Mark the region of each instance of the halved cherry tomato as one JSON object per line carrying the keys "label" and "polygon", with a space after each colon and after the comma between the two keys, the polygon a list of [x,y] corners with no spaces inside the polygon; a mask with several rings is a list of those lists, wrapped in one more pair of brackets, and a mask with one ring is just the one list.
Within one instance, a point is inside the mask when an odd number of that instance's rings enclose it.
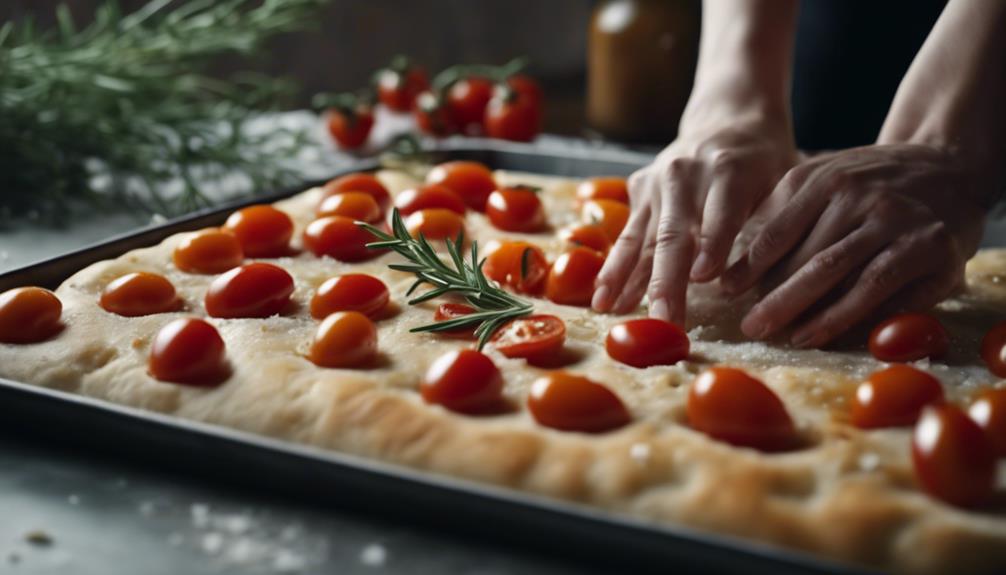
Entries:
{"label": "halved cherry tomato", "polygon": [[981,348],[981,356],[991,373],[1001,378],[1006,378],[1006,320],[996,325],[987,332],[982,341]]}
{"label": "halved cherry tomato", "polygon": [[372,234],[354,223],[352,219],[341,216],[327,216],[313,221],[306,228],[303,235],[304,246],[317,256],[328,256],[343,262],[355,262],[367,260],[381,255],[384,251],[367,248],[366,245],[377,240]]}
{"label": "halved cherry tomato", "polygon": [[429,172],[426,178],[426,184],[441,184],[449,188],[459,195],[471,209],[484,213],[488,197],[497,187],[491,171],[481,163],[469,161],[451,161],[436,166]]}
{"label": "halved cherry tomato", "polygon": [[289,255],[289,243],[294,231],[293,222],[287,214],[269,205],[255,205],[236,211],[229,216],[223,228],[234,235],[240,243],[245,256],[255,258],[273,258]]}
{"label": "halved cherry tomato", "polygon": [[368,139],[374,123],[373,109],[368,105],[362,104],[350,110],[344,109],[332,108],[325,113],[325,119],[329,133],[341,149],[355,149],[361,147]]}
{"label": "halved cherry tomato", "polygon": [[424,91],[417,97],[414,109],[414,115],[417,126],[422,133],[437,137],[447,136],[458,130],[445,101],[430,91]]}
{"label": "halved cherry tomato", "polygon": [[413,237],[418,237],[421,233],[428,241],[443,240],[454,240],[460,235],[465,235],[464,217],[449,209],[437,208],[418,210],[408,216],[404,222],[407,229]]}
{"label": "halved cherry tomato", "polygon": [[530,233],[540,231],[546,224],[545,214],[542,204],[537,194],[538,189],[526,186],[509,186],[494,191],[489,195],[486,206],[486,214],[493,225],[499,229],[509,231]]}
{"label": "halved cherry tomato", "polygon": [[240,243],[233,234],[217,229],[207,229],[187,237],[180,242],[173,252],[173,262],[178,269],[189,273],[212,274],[220,273],[241,265],[245,256]]}
{"label": "halved cherry tomato", "polygon": [[592,200],[597,200],[601,199],[612,200],[625,204],[629,204],[629,198],[626,179],[619,177],[596,177],[581,182],[577,188],[577,196],[578,200],[585,203]]}
{"label": "halved cherry tomato", "polygon": [[194,318],[181,318],[173,321],[162,327],[153,340],[148,361],[148,371],[156,380],[199,386],[212,386],[220,383],[228,377],[230,371],[226,358],[225,344],[215,327],[202,319]]}
{"label": "halved cherry tomato", "polygon": [[628,205],[615,200],[598,199],[588,201],[584,204],[582,214],[585,223],[599,226],[605,233],[610,241],[614,244],[628,220],[630,211]]}
{"label": "halved cherry tomato", "polygon": [[320,324],[309,352],[309,360],[322,367],[341,368],[363,367],[373,362],[377,353],[377,333],[375,325],[367,316],[355,311],[344,311],[328,315]]}
{"label": "halved cherry tomato", "polygon": [[454,122],[465,130],[474,127],[481,127],[485,111],[493,92],[493,84],[484,78],[470,77],[459,80],[452,85],[447,92],[447,104]]}
{"label": "halved cherry tomato", "polygon": [[370,194],[363,192],[345,192],[326,197],[319,205],[316,213],[317,217],[332,216],[342,216],[355,220],[371,223],[382,219],[382,212],[377,202]]}
{"label": "halved cherry tomato", "polygon": [[957,506],[971,507],[979,505],[989,500],[995,491],[996,479],[996,460],[993,448],[982,429],[959,408],[950,404],[928,406],[922,413],[915,427],[912,446],[912,458],[916,476],[922,488],[932,496]]}
{"label": "halved cherry tomato", "polygon": [[412,109],[418,95],[428,88],[429,84],[426,72],[422,67],[407,65],[403,67],[393,66],[380,70],[376,75],[377,93],[379,101],[392,110],[399,112],[408,112]]}
{"label": "halved cherry tomato", "polygon": [[937,379],[928,373],[907,365],[897,364],[872,374],[857,387],[851,409],[851,420],[854,425],[861,428],[873,428],[907,426],[915,423],[922,409],[927,405],[942,401],[944,396],[942,387]]}
{"label": "halved cherry tomato", "polygon": [[325,197],[347,192],[363,192],[371,195],[380,207],[382,216],[390,208],[392,201],[390,193],[377,177],[370,173],[358,172],[336,178],[326,183],[323,188],[323,193]]}
{"label": "halved cherry tomato", "polygon": [[487,247],[483,271],[487,277],[516,292],[537,295],[542,293],[549,271],[549,265],[545,256],[541,249],[531,243],[520,241],[493,241]]}
{"label": "halved cherry tomato", "polygon": [[945,355],[949,346],[949,337],[945,329],[937,319],[929,315],[917,313],[905,313],[888,318],[875,327],[869,336],[869,349],[873,356],[882,361],[891,362],[905,362],[918,360],[927,357],[936,359]]}
{"label": "halved cherry tomato", "polygon": [[586,247],[594,250],[603,255],[607,254],[611,246],[611,242],[603,229],[595,225],[581,225],[561,230],[559,235],[562,240],[573,245]]}
{"label": "halved cherry tomato", "polygon": [[624,426],[631,421],[631,416],[619,397],[606,387],[587,378],[562,371],[555,371],[537,379],[532,385],[526,402],[530,412],[537,422],[544,426],[565,431],[574,431],[592,433],[598,433]]}
{"label": "halved cherry tomato", "polygon": [[[462,316],[471,314],[477,311],[474,307],[465,304],[457,303],[443,303],[437,309],[434,315],[434,320],[437,322],[445,321]],[[439,335],[452,338],[474,340],[475,338],[474,332],[478,327],[478,325],[470,327],[462,327],[450,330],[435,332]]]}
{"label": "halved cherry tomato", "polygon": [[338,311],[356,311],[372,317],[380,313],[386,306],[390,298],[389,291],[386,285],[379,279],[369,275],[356,273],[352,273],[330,278],[321,284],[312,298],[310,306],[311,314],[315,319],[322,319]]}
{"label": "halved cherry tomato", "polygon": [[443,185],[433,184],[427,184],[416,188],[404,190],[395,197],[395,205],[403,216],[407,216],[419,210],[437,208],[447,209],[464,216],[468,207],[457,193]]}
{"label": "halved cherry tomato", "polygon": [[62,305],[57,296],[50,291],[39,287],[20,287],[0,293],[0,343],[24,344],[41,342],[51,337],[62,329],[61,319]]}
{"label": "halved cherry tomato", "polygon": [[764,451],[775,451],[787,449],[795,445],[796,435],[794,425],[784,405],[777,395],[763,383],[739,369],[724,367],[712,367],[700,374],[692,384],[687,401],[687,415],[690,426],[716,439],[738,446],[755,448]]}
{"label": "halved cherry tomato", "polygon": [[107,284],[102,293],[99,302],[102,308],[109,312],[128,317],[133,317],[175,311],[181,309],[182,301],[177,297],[175,288],[169,280],[162,275],[145,272],[134,272],[120,277]]}
{"label": "halved cherry tomato", "polygon": [[595,279],[604,262],[604,257],[592,249],[581,247],[575,247],[559,256],[553,264],[546,283],[545,295],[549,300],[560,304],[580,306],[589,306],[592,297]]}
{"label": "halved cherry tomato", "polygon": [[564,322],[560,318],[550,315],[532,315],[512,320],[500,327],[490,338],[490,343],[503,355],[510,358],[523,358],[533,363],[559,352],[562,348],[565,341],[566,330]]}
{"label": "halved cherry tomato", "polygon": [[205,308],[209,316],[221,318],[263,318],[278,314],[289,304],[294,288],[294,279],[282,268],[268,263],[254,262],[231,270],[219,276],[210,284],[204,299]]}
{"label": "halved cherry tomato", "polygon": [[532,141],[541,131],[541,115],[540,102],[508,87],[497,86],[485,112],[484,125],[486,134],[493,138],[515,141]]}
{"label": "halved cherry tomato", "polygon": [[687,334],[679,327],[671,322],[652,318],[643,318],[625,321],[611,328],[606,339],[606,348],[608,355],[617,361],[635,367],[642,368],[659,365],[672,365],[688,357],[690,345]]}
{"label": "halved cherry tomato", "polygon": [[1000,457],[1006,457],[1006,388],[985,390],[969,407],[968,414],[984,431],[996,453]]}
{"label": "halved cherry tomato", "polygon": [[497,408],[502,403],[503,376],[489,357],[475,350],[462,349],[449,352],[441,356],[431,364],[420,384],[420,391],[424,400],[428,403],[441,405],[449,410],[462,413],[478,413]]}

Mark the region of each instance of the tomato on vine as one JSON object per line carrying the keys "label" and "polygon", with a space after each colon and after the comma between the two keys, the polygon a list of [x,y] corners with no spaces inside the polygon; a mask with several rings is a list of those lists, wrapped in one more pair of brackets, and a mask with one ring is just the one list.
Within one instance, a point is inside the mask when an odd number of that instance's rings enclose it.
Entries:
{"label": "tomato on vine", "polygon": [[431,91],[424,91],[417,96],[413,110],[417,126],[421,132],[436,137],[444,137],[457,131],[457,126],[444,99]]}
{"label": "tomato on vine", "polygon": [[541,129],[541,117],[540,100],[512,88],[508,85],[500,85],[494,90],[494,94],[487,106],[484,119],[484,127],[487,135],[494,138],[516,141],[531,141],[537,136]]}
{"label": "tomato on vine", "polygon": [[472,76],[461,79],[453,83],[447,91],[447,104],[453,121],[463,130],[467,131],[474,127],[481,127],[487,106],[493,94],[493,84],[485,78]]}
{"label": "tomato on vine", "polygon": [[406,57],[400,55],[393,58],[388,66],[379,70],[375,75],[374,81],[379,101],[390,109],[397,112],[407,112],[411,111],[419,94],[428,89],[429,83],[426,71],[421,67],[415,65]]}
{"label": "tomato on vine", "polygon": [[333,96],[319,96],[317,104],[325,108],[324,119],[330,135],[340,148],[350,150],[357,149],[364,145],[368,139],[374,123],[373,108],[369,98],[346,93]]}

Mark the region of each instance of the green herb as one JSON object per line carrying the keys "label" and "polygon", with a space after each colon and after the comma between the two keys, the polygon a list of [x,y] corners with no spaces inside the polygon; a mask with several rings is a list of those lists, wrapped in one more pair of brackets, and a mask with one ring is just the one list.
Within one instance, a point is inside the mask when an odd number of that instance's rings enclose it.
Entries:
{"label": "green herb", "polygon": [[414,274],[417,278],[406,294],[411,295],[420,285],[429,284],[433,288],[407,302],[412,305],[450,294],[462,296],[477,312],[470,314],[414,328],[412,332],[437,332],[478,325],[475,334],[478,339],[478,349],[482,349],[492,335],[508,321],[529,314],[533,311],[533,305],[496,286],[485,277],[482,270],[483,260],[479,260],[477,242],[471,242],[470,259],[465,260],[462,255],[464,237],[460,235],[454,240],[447,240],[446,245],[450,260],[449,264],[444,262],[422,234],[416,239],[407,230],[399,212],[395,209],[392,215],[392,235],[364,222],[359,224],[380,240],[367,245],[371,249],[391,249],[404,257],[409,263],[388,265],[392,269]]}

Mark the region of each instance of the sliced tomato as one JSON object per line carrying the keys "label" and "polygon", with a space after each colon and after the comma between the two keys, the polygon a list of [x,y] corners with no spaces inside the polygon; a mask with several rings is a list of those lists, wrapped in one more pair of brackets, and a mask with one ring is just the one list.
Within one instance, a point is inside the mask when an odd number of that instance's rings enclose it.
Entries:
{"label": "sliced tomato", "polygon": [[[437,322],[445,321],[466,315],[469,315],[478,311],[470,305],[459,303],[443,303],[437,309],[434,315],[434,320]],[[478,324],[470,327],[462,327],[451,330],[434,332],[445,337],[471,340],[475,340],[475,331],[478,327]]]}
{"label": "sliced tomato", "polygon": [[565,323],[559,318],[552,315],[532,315],[512,320],[501,327],[490,337],[490,344],[502,354],[511,358],[523,358],[532,363],[545,358],[560,351],[564,345],[566,332]]}

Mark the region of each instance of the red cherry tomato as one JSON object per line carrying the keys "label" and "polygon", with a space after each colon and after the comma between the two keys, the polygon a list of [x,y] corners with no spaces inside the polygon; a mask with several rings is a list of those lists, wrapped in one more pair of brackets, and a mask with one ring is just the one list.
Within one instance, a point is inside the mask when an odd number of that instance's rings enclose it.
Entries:
{"label": "red cherry tomato", "polygon": [[981,428],[958,407],[948,404],[925,407],[915,427],[912,446],[912,458],[916,476],[922,488],[932,496],[954,505],[968,507],[977,506],[989,500],[995,491],[996,479],[996,461],[993,449]]}
{"label": "red cherry tomato", "polygon": [[395,205],[403,216],[407,216],[415,212],[425,209],[439,208],[451,210],[463,216],[467,209],[465,202],[453,191],[445,186],[434,184],[428,184],[419,187],[405,190],[397,195],[395,199]]}
{"label": "red cherry tomato", "polygon": [[39,287],[20,287],[0,293],[0,343],[23,344],[40,342],[50,338],[62,329],[61,319],[62,305],[57,296],[50,291]]}
{"label": "red cherry tomato", "polygon": [[413,237],[418,237],[421,233],[428,241],[445,240],[454,240],[460,235],[465,235],[464,217],[449,209],[437,208],[425,209],[415,212],[407,217],[404,222],[407,229]]}
{"label": "red cherry tomato", "polygon": [[541,116],[540,103],[531,98],[511,89],[497,87],[494,95],[489,102],[485,112],[484,125],[486,134],[493,138],[515,141],[532,141],[541,131]]}
{"label": "red cherry tomato", "polygon": [[289,243],[294,231],[293,222],[287,214],[269,205],[257,205],[241,209],[231,214],[223,227],[237,238],[245,256],[255,258],[273,258],[289,255]]}
{"label": "red cherry tomato", "polygon": [[523,186],[510,186],[493,191],[488,198],[486,208],[486,214],[491,222],[496,228],[507,231],[531,233],[539,231],[546,225],[545,213],[536,188]]}
{"label": "red cherry tomato", "polygon": [[[439,306],[434,315],[434,321],[440,322],[475,313],[477,310],[471,306],[465,304],[455,303],[444,303]],[[435,332],[439,335],[452,338],[474,340],[475,336],[474,333],[478,325],[470,327],[462,327],[450,330]]]}
{"label": "red cherry tomato", "polygon": [[581,247],[575,247],[559,256],[553,264],[546,283],[545,295],[550,300],[558,304],[581,306],[589,306],[592,297],[595,279],[604,262],[604,257],[592,249]]}
{"label": "red cherry tomato", "polygon": [[532,315],[512,320],[501,327],[491,336],[490,342],[500,353],[510,358],[523,358],[533,363],[546,359],[560,351],[564,345],[566,331],[565,324],[560,318],[550,315]]}
{"label": "red cherry tomato", "polygon": [[588,248],[596,251],[603,256],[609,252],[611,244],[606,233],[599,227],[595,225],[579,225],[561,230],[558,235],[563,241],[574,246],[579,246]]}
{"label": "red cherry tomato", "polygon": [[241,265],[244,255],[240,242],[233,234],[216,229],[207,229],[187,237],[180,242],[173,252],[173,262],[178,269],[189,273],[212,274],[220,273]]}
{"label": "red cherry tomato", "polygon": [[675,324],[662,320],[650,318],[627,320],[611,328],[606,339],[606,348],[608,355],[617,361],[639,368],[661,365],[672,365],[688,357],[690,345],[687,334]]}
{"label": "red cherry tomato", "polygon": [[322,367],[337,368],[346,368],[363,367],[373,362],[377,353],[377,333],[375,325],[367,316],[355,311],[344,311],[328,315],[320,324],[309,352],[309,360]]}
{"label": "red cherry tomato", "polygon": [[370,194],[363,192],[346,192],[326,197],[319,205],[316,213],[317,217],[332,216],[343,216],[358,221],[362,221],[370,223],[381,220],[382,212],[379,205]]}
{"label": "red cherry tomato", "polygon": [[213,386],[222,382],[229,376],[229,367],[226,360],[225,344],[215,327],[203,320],[195,318],[181,318],[173,321],[164,326],[156,335],[152,343],[148,363],[148,371],[156,380],[198,386]]}
{"label": "red cherry tomato", "polygon": [[606,234],[610,242],[615,242],[627,222],[630,213],[628,205],[614,200],[599,199],[590,200],[584,204],[582,215],[585,223],[599,226]]}
{"label": "red cherry tomato", "polygon": [[408,112],[412,109],[419,94],[428,89],[429,83],[425,70],[416,66],[409,66],[404,69],[386,68],[379,71],[376,79],[378,100],[390,109],[397,112]]}
{"label": "red cherry tomato", "polygon": [[226,318],[263,318],[278,314],[287,307],[294,289],[294,280],[283,268],[267,263],[255,262],[233,269],[217,277],[209,286],[204,301],[206,311],[211,317]]}
{"label": "red cherry tomato", "polygon": [[168,279],[161,275],[144,272],[136,272],[121,276],[107,284],[100,297],[100,306],[109,312],[128,317],[133,317],[175,311],[181,309],[182,301],[177,297],[175,288]]}
{"label": "red cherry tomato", "polygon": [[891,362],[905,362],[918,360],[927,357],[936,359],[945,355],[949,346],[949,337],[945,329],[937,319],[928,315],[916,313],[907,313],[891,317],[877,325],[870,334],[869,349],[873,356],[882,361]]}
{"label": "red cherry tomato", "polygon": [[852,402],[851,422],[859,428],[875,428],[905,426],[914,424],[923,408],[927,405],[942,401],[944,396],[942,387],[937,379],[930,374],[907,365],[898,364],[871,374],[869,378],[858,386]]}
{"label": "red cherry tomato", "polygon": [[470,349],[462,349],[446,353],[433,362],[427,371],[420,385],[420,391],[424,400],[428,403],[441,405],[449,410],[462,413],[478,413],[497,408],[502,402],[503,379],[499,370],[488,356]]}
{"label": "red cherry tomato", "polygon": [[631,416],[619,397],[606,387],[587,378],[561,371],[555,371],[538,379],[532,384],[527,402],[530,413],[538,423],[544,426],[565,431],[598,433],[624,426],[631,421]]}
{"label": "red cherry tomato", "polygon": [[317,256],[328,256],[343,262],[357,262],[367,260],[381,255],[384,251],[367,248],[367,244],[378,240],[372,234],[354,223],[352,219],[341,216],[327,216],[313,221],[306,228],[303,235],[303,240],[305,247]]}
{"label": "red cherry tomato", "polygon": [[489,195],[497,188],[495,181],[490,170],[485,166],[477,162],[465,161],[453,161],[438,165],[429,172],[426,178],[426,184],[441,184],[452,190],[460,196],[470,208],[484,213]]}
{"label": "red cherry tomato", "polygon": [[483,272],[487,277],[516,292],[537,295],[542,293],[549,271],[549,265],[545,256],[541,249],[531,243],[520,241],[493,241],[487,247],[487,254],[483,267]]}
{"label": "red cherry tomato", "polygon": [[626,179],[619,177],[596,177],[584,181],[577,187],[577,196],[578,200],[585,203],[589,201],[603,199],[616,201],[625,204],[629,204],[629,197]]}
{"label": "red cherry tomato", "polygon": [[382,218],[392,204],[391,194],[374,174],[363,172],[358,172],[339,177],[329,181],[324,185],[323,192],[324,197],[347,192],[363,192],[371,195],[381,208]]}
{"label": "red cherry tomato", "polygon": [[982,341],[981,348],[981,357],[985,362],[990,372],[1001,378],[1006,378],[1006,320],[996,325],[987,332]]}
{"label": "red cherry tomato", "polygon": [[968,414],[984,431],[998,457],[1006,457],[1006,388],[984,390],[969,408]]}
{"label": "red cherry tomato", "polygon": [[454,122],[464,130],[474,127],[481,127],[486,108],[492,96],[493,90],[493,84],[484,78],[470,77],[455,82],[449,89],[447,93],[447,105]]}
{"label": "red cherry tomato", "polygon": [[755,448],[764,451],[777,451],[787,449],[795,444],[796,435],[793,423],[784,405],[775,393],[763,383],[739,369],[724,367],[713,367],[700,374],[692,384],[687,401],[687,415],[690,426],[716,439],[738,446]]}
{"label": "red cherry tomato", "polygon": [[542,89],[534,79],[526,75],[518,74],[509,77],[507,80],[507,85],[514,90],[524,98],[536,104],[540,109],[544,100]]}
{"label": "red cherry tomato", "polygon": [[374,123],[373,110],[367,105],[360,105],[350,111],[333,108],[328,111],[325,116],[329,133],[340,148],[345,149],[357,149],[364,145],[368,139]]}
{"label": "red cherry tomato", "polygon": [[351,273],[331,278],[322,283],[312,298],[310,306],[311,314],[315,319],[322,319],[333,313],[340,311],[357,311],[369,317],[373,317],[381,312],[386,306],[390,298],[389,291],[385,284],[379,279],[365,274]]}
{"label": "red cherry tomato", "polygon": [[418,127],[421,132],[436,137],[442,137],[458,131],[446,102],[431,92],[425,90],[417,98],[413,113]]}

